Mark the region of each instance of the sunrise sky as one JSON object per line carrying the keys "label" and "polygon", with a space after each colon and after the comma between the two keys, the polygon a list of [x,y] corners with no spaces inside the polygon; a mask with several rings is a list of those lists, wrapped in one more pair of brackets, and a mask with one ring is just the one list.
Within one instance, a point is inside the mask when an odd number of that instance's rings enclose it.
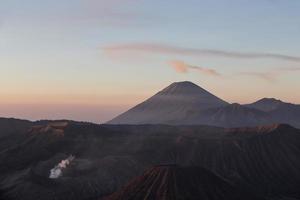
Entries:
{"label": "sunrise sky", "polygon": [[190,80],[229,102],[249,103],[264,97],[274,97],[282,100],[299,104],[300,100],[299,86],[300,82],[300,1],[292,0],[86,0],[0,0],[0,116],[33,119],[59,119],[64,118],[102,123],[145,99],[175,81]]}

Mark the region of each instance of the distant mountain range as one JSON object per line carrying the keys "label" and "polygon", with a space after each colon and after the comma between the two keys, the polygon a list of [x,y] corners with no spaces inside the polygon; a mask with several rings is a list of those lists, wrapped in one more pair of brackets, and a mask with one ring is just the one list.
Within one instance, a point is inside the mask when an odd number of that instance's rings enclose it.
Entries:
{"label": "distant mountain range", "polygon": [[241,105],[236,103],[230,104],[191,82],[184,81],[186,82],[176,82],[159,92],[150,98],[127,111],[108,122],[108,124],[159,124],[182,125],[208,125],[226,127],[236,127],[253,126],[277,123],[286,123],[296,127],[300,127],[300,105],[288,103],[272,98],[265,98],[251,104]]}

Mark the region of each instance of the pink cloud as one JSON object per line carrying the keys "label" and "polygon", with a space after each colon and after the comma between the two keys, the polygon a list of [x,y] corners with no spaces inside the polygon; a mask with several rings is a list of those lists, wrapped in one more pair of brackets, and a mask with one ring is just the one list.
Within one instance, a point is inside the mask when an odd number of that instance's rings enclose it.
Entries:
{"label": "pink cloud", "polygon": [[189,70],[189,66],[185,63],[183,61],[173,60],[175,61],[171,61],[169,62],[170,66],[174,68],[176,72],[181,73],[187,73]]}
{"label": "pink cloud", "polygon": [[197,71],[203,74],[211,76],[221,76],[221,74],[216,71],[217,70],[202,67],[190,65],[188,64],[183,61],[177,60],[172,60],[174,61],[170,61],[169,64],[176,72],[181,73],[186,73],[190,71],[191,70]]}

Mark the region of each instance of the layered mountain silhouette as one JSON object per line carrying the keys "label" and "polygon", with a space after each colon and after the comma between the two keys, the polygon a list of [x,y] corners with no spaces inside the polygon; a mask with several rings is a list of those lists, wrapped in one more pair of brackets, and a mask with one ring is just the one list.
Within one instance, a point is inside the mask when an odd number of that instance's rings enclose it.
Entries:
{"label": "layered mountain silhouette", "polygon": [[175,82],[152,97],[117,117],[108,122],[108,124],[159,124],[182,125],[207,125],[227,127],[232,127],[255,126],[274,123],[286,123],[300,128],[300,105],[298,105],[287,103],[271,98],[265,98],[251,104],[244,105],[236,104],[230,104],[219,98],[193,83],[185,81],[186,82]]}
{"label": "layered mountain silhouette", "polygon": [[[300,127],[299,105],[287,103],[274,99],[263,99],[251,104],[244,105],[228,103],[190,82],[178,82],[171,85],[157,94],[106,124],[102,125],[64,120],[56,121],[31,121],[14,119],[0,118],[0,199],[11,200],[82,200],[153,199],[157,200],[180,199],[205,199],[210,200],[225,199],[256,199],[261,197],[272,200],[300,199],[300,130],[292,126]],[[59,165],[60,174],[54,178],[48,178]],[[168,165],[173,162],[177,165]]]}
{"label": "layered mountain silhouette", "polygon": [[230,183],[206,169],[201,167],[180,167],[176,165],[160,165],[151,168],[142,175],[132,180],[121,190],[104,199],[105,200],[199,200],[197,199],[206,200],[242,200],[240,199],[249,200],[254,200],[263,199],[253,195],[234,186]]}

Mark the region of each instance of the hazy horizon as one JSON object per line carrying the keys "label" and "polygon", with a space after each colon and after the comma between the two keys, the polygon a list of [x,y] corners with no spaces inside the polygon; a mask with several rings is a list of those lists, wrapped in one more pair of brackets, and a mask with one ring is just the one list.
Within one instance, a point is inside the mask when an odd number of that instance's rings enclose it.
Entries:
{"label": "hazy horizon", "polygon": [[[142,98],[138,98],[136,103],[132,104],[124,105],[115,105],[113,106],[101,105],[77,104],[68,104],[67,102],[64,104],[55,104],[51,105],[47,104],[31,104],[22,105],[16,104],[2,105],[1,109],[3,113],[11,113],[6,116],[0,116],[1,117],[7,117],[23,119],[32,120],[71,120],[88,122],[99,123],[105,123],[110,120],[131,108],[149,98],[153,95],[165,88],[161,88],[150,96]],[[272,97],[262,97],[250,102],[232,102],[222,99],[229,103],[233,103],[246,104],[253,103],[264,98],[274,98]],[[219,98],[218,94],[212,94],[218,96]],[[286,102],[289,103],[294,103],[292,102]],[[282,100],[281,98],[277,100]]]}
{"label": "hazy horizon", "polygon": [[71,3],[67,0],[51,0],[37,1],[5,0],[0,2],[0,65],[1,73],[0,116],[34,120],[41,119],[68,119],[103,123],[153,95],[173,82],[189,80],[230,103],[238,102],[242,104],[251,103],[265,97],[271,97],[296,104],[300,104],[300,93],[296,92],[300,82],[300,45],[300,1],[271,0],[255,1],[242,0],[196,1],[178,1],[112,0],[108,2],[103,0],[75,0]]}

